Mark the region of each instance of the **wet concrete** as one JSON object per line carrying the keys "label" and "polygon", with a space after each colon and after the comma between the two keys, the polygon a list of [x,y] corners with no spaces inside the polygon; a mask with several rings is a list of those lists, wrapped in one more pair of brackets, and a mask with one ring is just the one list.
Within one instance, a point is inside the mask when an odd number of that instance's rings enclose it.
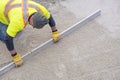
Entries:
{"label": "wet concrete", "polygon": [[[120,80],[120,49],[120,39],[119,35],[120,31],[119,32],[120,26],[120,18],[119,14],[120,12],[119,8],[120,8],[119,0],[110,0],[112,1],[107,0],[103,1],[99,0],[66,0],[59,3],[50,5],[49,9],[53,15],[57,23],[57,26],[60,32],[77,22],[86,16],[93,12],[98,8],[102,10],[101,16],[92,21],[74,32],[57,43],[53,45],[27,61],[25,63],[22,67],[13,69],[4,75],[0,77],[0,80]],[[24,31],[22,32],[27,34],[25,35],[20,35],[21,37],[16,38],[15,41],[17,50],[22,54],[25,54],[24,48],[26,50],[30,50],[49,39],[51,35],[50,29],[47,26],[41,30],[33,30],[29,27]],[[8,53],[3,54],[0,56],[5,56],[6,54],[6,57],[0,58],[2,61],[6,60],[10,61],[8,54],[7,56]],[[0,43],[4,47],[0,48],[1,52],[6,52],[2,49],[5,47],[4,44]],[[26,33],[30,31],[33,33],[29,34]],[[25,41],[20,41],[20,39],[22,39]],[[35,39],[36,41],[33,40]]]}
{"label": "wet concrete", "polygon": [[78,0],[74,1],[72,0],[68,0],[66,1],[61,2],[64,4],[62,5],[64,5],[72,12],[77,16],[75,17],[79,17],[78,18],[82,16],[83,17],[87,15],[97,9],[101,9],[102,13],[101,18],[100,16],[99,20],[97,20],[99,24],[103,25],[110,33],[111,36],[115,38],[115,37],[118,38],[118,37],[120,38],[118,35],[120,34],[120,27],[119,29],[120,25],[120,19],[119,21],[120,17],[119,15],[120,13],[120,5],[117,3],[120,3],[120,1],[118,0],[114,0],[116,1],[112,0],[111,1],[107,0],[103,1],[99,0],[90,0],[92,1],[86,0]]}

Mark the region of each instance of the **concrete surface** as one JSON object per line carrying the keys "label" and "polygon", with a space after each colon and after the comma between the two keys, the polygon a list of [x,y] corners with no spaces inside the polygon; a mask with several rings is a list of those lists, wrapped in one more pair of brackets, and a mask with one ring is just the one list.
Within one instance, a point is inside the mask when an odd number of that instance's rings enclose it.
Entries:
{"label": "concrete surface", "polygon": [[[102,10],[102,15],[93,21],[92,21],[71,34],[57,43],[43,51],[38,55],[35,56],[26,62],[24,64],[22,67],[14,69],[4,75],[0,77],[0,80],[120,80],[120,48],[119,43],[120,45],[120,35],[119,37],[120,31],[120,9],[119,11],[120,5],[120,1],[118,0],[107,0],[103,1],[99,0],[62,0],[61,2],[54,4],[49,5],[49,9],[53,15],[57,23],[57,26],[60,32],[67,28],[88,15],[94,11],[98,8]],[[18,52],[23,55],[28,51],[32,49],[49,39],[51,35],[50,36],[51,32],[49,26],[47,26],[44,28],[40,30],[35,30],[37,29],[32,30],[29,26],[15,39],[15,45]],[[11,59],[3,43],[0,43],[1,47],[0,48],[0,62],[1,66],[2,65],[10,61]],[[23,33],[27,33],[24,36]]]}

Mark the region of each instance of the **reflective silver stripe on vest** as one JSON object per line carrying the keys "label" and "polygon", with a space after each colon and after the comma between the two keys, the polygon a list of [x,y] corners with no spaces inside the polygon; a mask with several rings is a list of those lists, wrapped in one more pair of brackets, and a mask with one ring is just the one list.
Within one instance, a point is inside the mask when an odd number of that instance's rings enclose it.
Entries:
{"label": "reflective silver stripe on vest", "polygon": [[[32,4],[29,4],[27,2],[27,0],[23,0],[23,3],[21,5],[20,3],[18,4],[9,5],[15,0],[10,0],[7,4],[5,8],[5,10],[4,14],[9,22],[8,16],[8,12],[12,9],[18,7],[22,7],[23,8],[23,13],[24,23],[27,23],[28,19],[28,11],[27,13],[28,7],[34,8],[38,11],[40,11],[42,14],[42,10],[39,10],[41,9],[37,6]],[[28,5],[27,7],[27,3]],[[22,5],[23,5],[24,6],[22,6]]]}
{"label": "reflective silver stripe on vest", "polygon": [[10,4],[14,1],[12,0],[8,0],[10,1],[6,4],[4,14],[8,21],[9,21],[8,17],[7,13],[8,15],[8,12],[10,9],[9,10],[10,6],[9,8]]}
{"label": "reflective silver stripe on vest", "polygon": [[8,12],[12,9],[18,7],[22,7],[23,4],[23,17],[25,21],[25,24],[28,20],[28,16],[27,9],[27,0],[23,0],[23,3],[21,4],[17,4],[9,5],[15,0],[10,0],[7,4],[5,8],[5,10],[4,14],[9,22],[8,16]]}
{"label": "reflective silver stripe on vest", "polygon": [[39,10],[41,9],[37,6],[32,4],[28,4],[29,7],[34,8],[38,11],[42,12],[42,10]]}
{"label": "reflective silver stripe on vest", "polygon": [[28,19],[28,14],[27,7],[28,9],[27,4],[27,0],[23,0],[23,10],[25,23],[27,23]]}
{"label": "reflective silver stripe on vest", "polygon": [[10,9],[11,10],[13,8],[17,7],[21,7],[23,5],[19,4],[15,4],[5,9],[5,14],[6,16]]}

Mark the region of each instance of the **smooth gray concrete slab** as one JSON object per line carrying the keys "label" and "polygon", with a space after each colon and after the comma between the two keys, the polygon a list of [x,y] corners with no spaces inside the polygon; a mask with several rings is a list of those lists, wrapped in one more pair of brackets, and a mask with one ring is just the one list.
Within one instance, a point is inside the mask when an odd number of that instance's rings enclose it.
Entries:
{"label": "smooth gray concrete slab", "polygon": [[[26,62],[25,63],[22,67],[13,69],[13,70],[4,75],[0,77],[0,80],[120,80],[120,35],[119,37],[120,29],[120,9],[119,11],[120,5],[120,1],[118,0],[107,0],[103,1],[99,0],[67,0],[63,1],[58,4],[53,5],[49,8],[51,12],[54,16],[56,20],[59,31],[61,32],[81,19],[90,13],[99,8],[102,10],[102,14],[101,17],[100,17],[86,25],[81,28],[72,34],[66,37],[59,42],[39,53],[43,53],[32,58]],[[30,35],[30,33],[26,35],[18,37],[19,38],[15,40],[17,51],[22,54],[25,54],[23,50],[29,50],[34,48],[43,42],[49,39],[50,35],[50,31],[47,26],[44,29],[40,30],[33,30],[33,32],[35,33]],[[8,60],[9,57],[6,52],[5,54],[1,53],[3,57],[4,55],[8,56],[5,58],[0,58],[2,61],[7,60]],[[28,27],[24,33],[26,33],[32,30]],[[0,48],[1,52],[4,52],[1,47]],[[23,42],[22,42],[18,39],[23,39]],[[4,45],[1,42],[0,45]],[[19,42],[20,46],[17,46]],[[44,37],[43,35],[42,33],[44,33]],[[29,37],[32,36],[32,38]],[[36,41],[33,40],[35,39]]]}

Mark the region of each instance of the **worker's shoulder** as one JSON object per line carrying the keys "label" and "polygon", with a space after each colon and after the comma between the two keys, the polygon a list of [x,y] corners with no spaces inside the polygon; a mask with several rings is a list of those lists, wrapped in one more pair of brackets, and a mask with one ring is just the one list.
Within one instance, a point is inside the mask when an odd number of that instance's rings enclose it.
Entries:
{"label": "worker's shoulder", "polygon": [[41,4],[34,1],[29,0],[28,3],[29,4],[40,5],[41,5]]}

